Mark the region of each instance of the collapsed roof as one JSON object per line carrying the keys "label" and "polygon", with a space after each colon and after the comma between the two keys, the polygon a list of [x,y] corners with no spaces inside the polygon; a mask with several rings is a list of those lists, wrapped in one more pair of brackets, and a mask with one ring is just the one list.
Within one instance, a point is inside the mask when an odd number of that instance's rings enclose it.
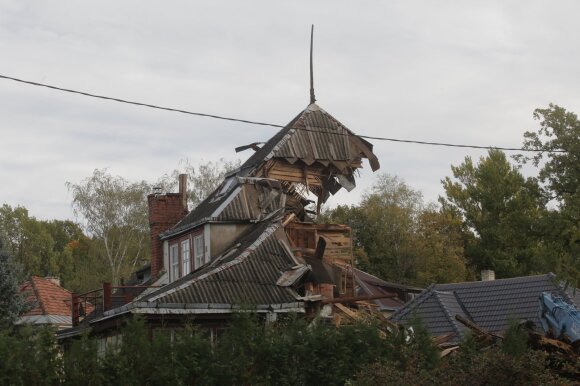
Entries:
{"label": "collapsed roof", "polygon": [[[362,158],[368,159],[372,170],[377,171],[380,166],[377,158],[372,151],[373,145],[355,134],[313,102],[260,148],[254,144],[250,147],[258,150],[239,168],[228,175],[220,186],[169,231],[164,234],[163,238],[170,237],[209,221],[256,220],[260,217],[252,207],[273,203],[275,199],[282,197],[275,192],[286,192],[287,202],[279,202],[273,210],[279,207],[285,207],[292,211],[302,220],[308,219],[308,211],[305,207],[309,202],[308,197],[311,192],[317,197],[317,211],[331,194],[335,194],[343,187],[349,191],[356,187],[355,176],[357,169],[362,168]],[[243,186],[249,184],[255,184],[266,187],[270,190],[262,203],[247,202]]]}
{"label": "collapsed roof", "polygon": [[[138,298],[123,306],[105,310],[103,314],[88,321],[94,327],[123,314],[172,315],[205,315],[206,320],[220,314],[229,314],[238,307],[248,306],[259,312],[311,312],[309,305],[327,298],[356,294],[352,266],[352,243],[350,228],[341,224],[314,224],[309,198],[316,197],[318,213],[321,204],[343,187],[349,190],[354,189],[356,170],[362,167],[362,158],[368,159],[373,170],[380,167],[370,143],[357,136],[324,110],[312,103],[261,147],[250,145],[255,151],[241,167],[225,176],[223,183],[189,213],[182,215],[185,189],[180,183],[180,194],[149,195],[152,244],[157,243],[158,255],[151,253],[156,266],[163,267],[163,252],[159,241],[177,246],[194,233],[219,242],[202,265],[181,277],[169,278],[169,274],[160,276],[155,284],[163,287],[146,289]],[[159,216],[158,211],[180,215]],[[230,230],[230,238],[225,238],[226,229]],[[155,230],[162,225],[164,230]]]}

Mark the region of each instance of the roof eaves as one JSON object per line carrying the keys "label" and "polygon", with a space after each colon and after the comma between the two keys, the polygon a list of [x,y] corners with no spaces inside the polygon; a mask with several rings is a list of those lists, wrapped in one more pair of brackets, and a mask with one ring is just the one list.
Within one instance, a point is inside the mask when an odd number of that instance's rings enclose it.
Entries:
{"label": "roof eaves", "polygon": [[252,311],[260,313],[269,312],[292,312],[305,313],[304,302],[283,303],[277,304],[260,304],[250,308],[236,304],[198,303],[165,303],[161,305],[156,302],[134,302],[105,312],[102,317],[90,321],[90,325],[128,313],[143,314],[179,314],[183,315],[200,314],[227,314],[235,312]]}
{"label": "roof eaves", "polygon": [[216,218],[208,217],[204,217],[195,222],[187,224],[175,229],[171,229],[159,235],[160,240],[165,240],[174,236],[176,236],[213,220]]}

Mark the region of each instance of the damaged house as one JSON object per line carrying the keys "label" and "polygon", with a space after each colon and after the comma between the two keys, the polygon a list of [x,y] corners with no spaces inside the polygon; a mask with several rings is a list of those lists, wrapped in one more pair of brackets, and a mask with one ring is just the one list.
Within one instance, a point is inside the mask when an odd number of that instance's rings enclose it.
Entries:
{"label": "damaged house", "polygon": [[[73,322],[77,327],[60,334],[60,339],[76,335],[88,325],[95,334],[111,335],[128,315],[141,314],[152,328],[180,326],[191,320],[214,333],[220,329],[232,314],[240,308],[253,310],[271,320],[284,313],[298,313],[308,317],[319,315],[329,316],[345,308],[342,301],[370,300],[403,297],[404,289],[397,287],[390,293],[383,282],[380,291],[370,291],[368,286],[359,293],[361,280],[369,283],[369,276],[358,277],[354,269],[351,228],[338,224],[318,224],[314,220],[322,205],[332,195],[343,188],[349,191],[355,187],[355,177],[365,158],[374,172],[380,167],[370,143],[355,134],[313,102],[260,148],[256,143],[235,150],[251,149],[255,151],[242,166],[227,175],[222,184],[201,203],[189,213],[186,196],[186,176],[180,176],[179,193],[152,192],[148,197],[151,238],[151,260],[148,287],[118,288],[105,287],[102,291],[73,297]],[[84,312],[90,305],[92,313]]]}

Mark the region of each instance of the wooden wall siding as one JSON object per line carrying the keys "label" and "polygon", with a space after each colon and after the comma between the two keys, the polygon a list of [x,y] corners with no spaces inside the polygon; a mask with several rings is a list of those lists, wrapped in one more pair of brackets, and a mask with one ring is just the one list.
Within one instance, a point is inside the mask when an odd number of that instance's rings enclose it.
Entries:
{"label": "wooden wall siding", "polygon": [[324,172],[323,167],[303,166],[297,163],[291,164],[282,160],[276,160],[266,165],[265,172],[266,177],[281,180],[300,183],[306,183],[314,185],[321,185],[321,178],[325,178],[328,172]]}
{"label": "wooden wall siding", "polygon": [[349,227],[343,225],[329,224],[318,224],[294,222],[287,225],[285,229],[288,237],[293,247],[304,249],[308,254],[313,254],[316,248],[319,237],[323,237],[326,242],[326,248],[323,256],[324,260],[330,263],[340,262],[348,264],[352,264],[353,259],[352,250],[352,242],[351,231]]}

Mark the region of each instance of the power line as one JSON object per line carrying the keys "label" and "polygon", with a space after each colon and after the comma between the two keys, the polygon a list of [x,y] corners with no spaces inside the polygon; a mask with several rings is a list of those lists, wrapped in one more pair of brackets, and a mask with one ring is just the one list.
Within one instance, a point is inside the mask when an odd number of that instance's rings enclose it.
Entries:
{"label": "power line", "polygon": [[93,94],[86,92],[69,89],[20,79],[8,76],[0,75],[0,78],[11,80],[18,82],[65,92],[82,95],[95,98],[107,100],[156,109],[169,111],[187,114],[218,119],[238,122],[258,125],[278,127],[280,128],[285,126],[240,119],[220,116],[217,115],[193,112],[185,110],[160,106],[116,98]]}
{"label": "power line", "polygon": [[[75,94],[106,100],[156,109],[198,116],[243,123],[249,124],[282,128],[286,126],[276,124],[228,117],[218,115],[195,112],[186,110],[167,107],[132,101],[75,90],[55,86],[36,82],[29,81],[0,74],[0,78],[31,85],[42,87],[64,92]],[[384,141],[425,145],[463,148],[484,149],[493,149],[507,151],[538,152],[565,153],[568,151],[562,150],[527,149],[521,148],[511,148],[505,147],[485,146],[457,144],[398,139],[393,138],[358,135],[361,138]],[[307,129],[301,129],[305,131],[314,131]]]}

